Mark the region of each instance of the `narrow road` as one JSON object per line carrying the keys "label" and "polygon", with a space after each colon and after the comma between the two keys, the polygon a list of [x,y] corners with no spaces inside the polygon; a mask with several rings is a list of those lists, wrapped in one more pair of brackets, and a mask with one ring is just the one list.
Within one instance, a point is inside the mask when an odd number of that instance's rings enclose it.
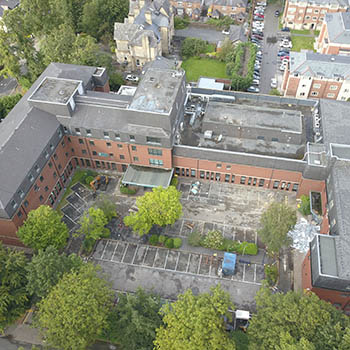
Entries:
{"label": "narrow road", "polygon": [[276,10],[282,11],[281,6],[277,3],[273,3],[275,4],[268,5],[265,11],[264,28],[264,37],[263,54],[261,74],[260,85],[260,93],[268,94],[271,89],[270,85],[271,81],[271,78],[275,77],[276,69],[278,69],[277,64],[278,42],[278,18],[274,16]]}

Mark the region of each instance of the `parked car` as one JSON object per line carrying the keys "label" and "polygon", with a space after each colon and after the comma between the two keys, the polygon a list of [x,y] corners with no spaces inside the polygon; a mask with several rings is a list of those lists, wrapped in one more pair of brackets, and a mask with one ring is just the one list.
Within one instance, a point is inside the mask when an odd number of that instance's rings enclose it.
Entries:
{"label": "parked car", "polygon": [[280,71],[284,71],[287,67],[287,65],[283,64],[281,64],[280,69]]}
{"label": "parked car", "polygon": [[256,38],[260,40],[263,40],[263,37],[261,35],[255,34],[253,32],[252,37],[255,38]]}
{"label": "parked car", "polygon": [[252,31],[252,35],[255,34],[259,35],[263,37],[264,36],[263,32],[257,29],[253,29]]}
{"label": "parked car", "polygon": [[256,17],[259,17],[264,18],[264,14],[258,12],[258,13],[255,14]]}
{"label": "parked car", "polygon": [[289,50],[283,51],[285,50],[280,50],[278,53],[278,57],[285,56],[289,55],[290,51]]}
{"label": "parked car", "polygon": [[280,11],[278,10],[276,10],[274,14],[276,18],[277,17],[280,15]]}
{"label": "parked car", "polygon": [[128,81],[134,82],[138,82],[139,81],[139,77],[138,77],[134,75],[129,75],[131,74],[127,75],[125,79]]}
{"label": "parked car", "polygon": [[260,80],[258,79],[253,79],[252,84],[255,85],[259,85],[260,84]]}
{"label": "parked car", "polygon": [[247,90],[247,92],[255,93],[259,93],[260,91],[260,89],[256,87],[252,86],[250,86]]}
{"label": "parked car", "polygon": [[259,2],[257,2],[257,5],[260,6],[264,6],[265,7],[267,3],[263,1]]}
{"label": "parked car", "polygon": [[282,56],[280,57],[281,61],[284,60],[289,61],[290,57],[291,56],[285,55],[287,56]]}
{"label": "parked car", "polygon": [[230,35],[229,29],[224,29],[223,31],[222,29],[222,34],[228,35],[229,33]]}
{"label": "parked car", "polygon": [[279,45],[283,48],[292,48],[292,43],[291,42],[287,44],[281,44]]}
{"label": "parked car", "polygon": [[283,64],[288,65],[289,61],[290,60],[284,59],[280,62]]}
{"label": "parked car", "polygon": [[271,81],[271,85],[270,83],[271,88],[277,88],[277,79],[276,78],[272,78]]}
{"label": "parked car", "polygon": [[264,18],[262,18],[258,16],[254,16],[254,21],[264,21]]}
{"label": "parked car", "polygon": [[284,27],[280,30],[283,32],[290,32],[290,29],[288,27]]}

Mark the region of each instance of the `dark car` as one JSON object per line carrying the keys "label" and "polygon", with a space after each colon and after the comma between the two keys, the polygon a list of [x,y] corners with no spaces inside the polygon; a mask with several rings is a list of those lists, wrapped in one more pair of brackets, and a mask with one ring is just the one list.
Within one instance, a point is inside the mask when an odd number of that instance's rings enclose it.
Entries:
{"label": "dark car", "polygon": [[278,57],[285,56],[289,55],[290,52],[288,51],[279,51],[278,53]]}
{"label": "dark car", "polygon": [[253,38],[255,38],[259,40],[263,40],[263,37],[257,34],[254,34],[253,32],[252,37]]}
{"label": "dark car", "polygon": [[288,27],[284,27],[280,30],[283,32],[290,32],[290,29]]}
{"label": "dark car", "polygon": [[276,10],[274,14],[276,18],[277,17],[280,15],[280,11],[278,10]]}

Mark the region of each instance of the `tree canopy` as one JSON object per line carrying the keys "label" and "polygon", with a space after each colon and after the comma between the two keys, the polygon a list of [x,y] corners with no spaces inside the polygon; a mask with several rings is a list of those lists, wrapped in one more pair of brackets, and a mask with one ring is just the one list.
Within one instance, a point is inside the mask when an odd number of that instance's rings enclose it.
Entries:
{"label": "tree canopy", "polygon": [[7,115],[17,103],[20,99],[21,99],[22,95],[18,93],[18,94],[0,97],[0,120],[6,117]]}
{"label": "tree canopy", "polygon": [[182,214],[182,206],[180,200],[181,194],[174,186],[170,186],[166,188],[161,187],[153,188],[152,192],[147,192],[141,197],[137,198],[136,203],[138,210],[136,213],[132,213],[124,218],[125,225],[132,227],[134,231],[139,233],[141,235],[146,234],[149,232],[153,225],[165,226],[174,224],[176,220],[180,218]]}
{"label": "tree canopy", "polygon": [[71,270],[80,268],[82,264],[82,259],[74,254],[68,256],[59,254],[57,249],[51,246],[50,246],[45,250],[40,249],[38,253],[34,255],[31,261],[26,268],[28,283],[26,287],[28,292],[36,299],[40,299],[46,296],[62,277],[64,273],[70,272]]}
{"label": "tree canopy", "polygon": [[28,300],[26,288],[27,279],[25,269],[27,262],[26,258],[23,252],[17,252],[9,249],[5,249],[0,242],[0,331],[4,330],[4,327],[19,317],[25,310],[28,305]]}
{"label": "tree canopy", "polygon": [[187,57],[198,56],[203,53],[205,53],[207,48],[207,43],[203,39],[189,37],[184,40],[182,45],[181,48],[181,55]]}
{"label": "tree canopy", "polygon": [[36,250],[45,249],[50,245],[55,247],[58,249],[62,248],[66,243],[68,236],[68,229],[65,223],[61,221],[61,217],[59,213],[46,205],[42,205],[34,210],[30,211],[26,220],[20,228],[18,229],[17,234],[21,241],[27,246]]}
{"label": "tree canopy", "polygon": [[116,203],[111,200],[108,196],[104,195],[100,195],[97,200],[96,204],[97,208],[101,209],[106,217],[108,222],[112,219],[112,218],[117,216],[117,210]]}
{"label": "tree canopy", "polygon": [[39,304],[39,309],[37,317],[37,323],[46,340],[49,345],[65,350],[80,350],[84,349],[100,335],[102,331],[106,326],[107,317],[111,309],[113,300],[113,292],[106,280],[100,277],[96,267],[91,264],[83,264],[79,270],[74,270],[67,274],[63,275],[62,279],[54,286],[48,295]]}
{"label": "tree canopy", "polygon": [[155,350],[200,350],[204,349],[211,350],[235,350],[235,343],[228,337],[224,327],[224,316],[228,314],[228,310],[233,307],[228,294],[222,290],[219,285],[211,290],[211,293],[206,293],[194,296],[191,290],[188,290],[183,294],[178,297],[178,300],[170,304],[166,304],[162,307],[163,321],[165,325],[158,328],[155,342]]}
{"label": "tree canopy", "polygon": [[109,316],[109,329],[106,330],[109,339],[113,339],[125,349],[132,350],[149,350],[153,349],[153,342],[155,338],[156,330],[162,323],[162,318],[159,312],[162,304],[160,298],[154,294],[146,292],[140,288],[133,294],[119,294],[119,299],[118,303]]}
{"label": "tree canopy", "polygon": [[297,218],[296,215],[296,210],[290,207],[284,203],[273,202],[268,208],[262,215],[260,222],[261,227],[258,231],[258,234],[262,241],[266,246],[269,253],[274,254],[278,254],[281,248],[286,245],[290,243],[290,238],[287,233],[295,226]]}
{"label": "tree canopy", "polygon": [[248,331],[249,341],[249,350],[269,349],[274,350],[331,350],[335,349],[342,350],[346,350],[350,349],[350,323],[349,318],[336,309],[331,304],[319,299],[314,293],[299,293],[293,292],[272,294],[268,288],[262,288],[258,293],[256,297],[257,309],[257,314],[253,315]]}

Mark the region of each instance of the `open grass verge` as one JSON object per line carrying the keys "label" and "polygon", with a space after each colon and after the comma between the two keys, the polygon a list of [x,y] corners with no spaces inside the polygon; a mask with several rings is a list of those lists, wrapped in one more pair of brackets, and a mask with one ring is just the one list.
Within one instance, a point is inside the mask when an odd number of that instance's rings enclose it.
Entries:
{"label": "open grass verge", "polygon": [[90,176],[94,177],[98,174],[95,171],[83,169],[77,169],[74,174],[71,181],[66,190],[61,200],[56,209],[61,215],[61,208],[65,206],[67,202],[66,198],[72,193],[72,191],[71,187],[75,185],[75,184],[79,182],[83,185],[87,187],[88,187],[85,183],[85,179]]}
{"label": "open grass verge", "polygon": [[293,36],[292,34],[291,41],[292,39],[292,44],[293,46],[292,51],[300,52],[303,49],[315,51],[313,45],[315,40],[314,37],[309,37]]}
{"label": "open grass verge", "polygon": [[311,33],[311,31],[306,29],[302,30],[300,30],[292,29],[291,32],[293,34],[297,34],[310,35]]}
{"label": "open grass verge", "polygon": [[182,67],[186,72],[186,77],[187,81],[196,81],[202,76],[206,77],[221,78],[228,78],[226,74],[226,64],[223,62],[217,60],[204,58],[195,57],[191,57],[182,62]]}

